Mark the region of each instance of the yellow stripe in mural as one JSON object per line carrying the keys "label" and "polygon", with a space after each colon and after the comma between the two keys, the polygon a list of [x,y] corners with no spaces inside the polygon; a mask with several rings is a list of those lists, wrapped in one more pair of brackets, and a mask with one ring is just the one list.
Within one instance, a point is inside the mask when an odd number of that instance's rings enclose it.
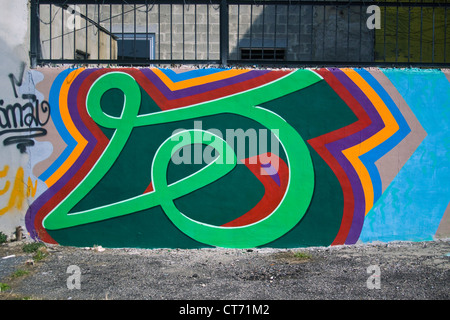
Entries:
{"label": "yellow stripe in mural", "polygon": [[373,149],[388,139],[399,130],[399,126],[386,105],[373,88],[355,71],[351,69],[341,69],[363,92],[373,105],[377,111],[385,125],[383,129],[382,129],[366,140],[350,148],[342,151],[346,157],[347,157],[354,167],[361,181],[365,196],[365,214],[367,215],[374,203],[374,193],[371,178],[369,173],[359,157]]}

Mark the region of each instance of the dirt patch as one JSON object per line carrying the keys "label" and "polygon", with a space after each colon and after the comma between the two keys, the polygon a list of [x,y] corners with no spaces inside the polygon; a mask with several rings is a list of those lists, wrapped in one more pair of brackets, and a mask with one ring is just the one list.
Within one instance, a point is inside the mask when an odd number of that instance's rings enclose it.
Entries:
{"label": "dirt patch", "polygon": [[304,263],[309,262],[313,259],[313,255],[308,252],[302,251],[297,251],[287,250],[289,251],[284,251],[276,253],[273,254],[273,258],[277,261],[281,263],[292,264]]}
{"label": "dirt patch", "polygon": [[[8,284],[11,289],[0,294],[0,299],[41,299],[58,300],[62,299],[97,300],[105,299],[138,300],[266,300],[329,299],[421,299],[450,300],[450,239],[428,242],[408,242],[292,249],[195,249],[191,250],[161,249],[150,250],[140,249],[78,248],[46,245],[47,257],[28,266],[24,262],[33,258],[33,253],[25,253],[22,249],[23,243],[9,243],[0,247],[0,271],[8,264],[7,272],[0,274],[0,281]],[[69,266],[76,266],[80,271],[80,289],[68,288],[68,279],[72,274],[68,272]],[[380,288],[371,289],[368,283],[373,275],[372,270],[379,270]],[[11,278],[14,271],[26,268],[28,273],[16,278]],[[16,257],[4,258],[11,255]]]}

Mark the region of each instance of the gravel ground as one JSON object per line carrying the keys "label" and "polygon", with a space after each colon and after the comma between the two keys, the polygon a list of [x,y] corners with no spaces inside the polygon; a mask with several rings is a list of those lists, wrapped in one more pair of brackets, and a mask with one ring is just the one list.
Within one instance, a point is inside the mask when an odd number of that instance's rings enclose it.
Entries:
{"label": "gravel ground", "polygon": [[[138,249],[79,248],[55,246],[48,246],[42,250],[48,254],[42,261],[32,261],[33,253],[22,252],[24,241],[6,243],[0,246],[0,283],[7,284],[10,289],[0,292],[0,300],[23,299],[50,300],[264,300],[361,300],[450,300],[450,238],[427,242],[395,242],[387,244],[372,244],[292,249],[197,249],[193,250],[161,249],[150,250]],[[68,273],[68,266],[76,266],[81,273],[77,282],[77,273]],[[16,270],[26,270],[20,273]]]}

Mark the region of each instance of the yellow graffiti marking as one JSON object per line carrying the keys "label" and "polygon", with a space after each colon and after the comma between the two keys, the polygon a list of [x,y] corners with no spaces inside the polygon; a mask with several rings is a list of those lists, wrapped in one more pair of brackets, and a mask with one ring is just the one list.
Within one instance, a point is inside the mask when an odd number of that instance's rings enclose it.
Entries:
{"label": "yellow graffiti marking", "polygon": [[[0,190],[0,196],[4,194],[8,191],[10,186],[10,182],[8,181],[6,181],[4,188]],[[1,172],[0,170],[0,178],[2,178],[6,176],[8,172],[9,168],[8,164],[7,166],[6,164],[4,168]]]}
{"label": "yellow graffiti marking", "polygon": [[[21,210],[26,197],[34,197],[36,193],[37,187],[37,179],[34,184],[34,186],[31,178],[29,176],[27,182],[25,185],[24,176],[24,171],[22,167],[19,167],[16,173],[8,202],[8,203],[4,208],[0,209],[0,216],[4,214],[14,208]],[[0,195],[5,194],[9,189],[11,184],[10,181],[6,181],[4,188],[0,190]],[[3,170],[0,173],[0,178],[5,177],[9,169],[9,166],[5,165]]]}
{"label": "yellow graffiti marking", "polygon": [[28,176],[27,187],[27,197],[34,197],[36,193],[37,187],[37,180],[35,180],[34,186],[30,176],[29,178]]}

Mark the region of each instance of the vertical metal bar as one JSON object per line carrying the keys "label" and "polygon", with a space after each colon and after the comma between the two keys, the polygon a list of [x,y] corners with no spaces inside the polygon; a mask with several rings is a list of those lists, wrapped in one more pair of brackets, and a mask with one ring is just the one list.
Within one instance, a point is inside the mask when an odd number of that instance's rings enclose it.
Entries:
{"label": "vertical metal bar", "polygon": [[265,47],[265,4],[263,4],[262,7],[262,44],[261,42],[262,48],[262,56],[264,59]]}
{"label": "vertical metal bar", "polygon": [[137,58],[136,53],[136,47],[137,41],[136,43],[137,32],[136,15],[137,15],[136,8],[136,4],[134,4],[134,14],[133,18],[134,28],[134,36],[133,53],[133,57],[136,61]]}
{"label": "vertical metal bar", "polygon": [[311,23],[310,40],[310,59],[312,62],[313,58],[313,36],[314,22],[313,24],[314,16],[314,11],[315,5],[311,5]]}
{"label": "vertical metal bar", "polygon": [[74,38],[73,42],[74,46],[73,51],[73,58],[75,61],[76,57],[76,20],[77,18],[75,16],[75,6],[72,11],[72,13],[74,16],[75,21],[74,19],[73,32],[73,38]]}
{"label": "vertical metal bar", "polygon": [[[86,26],[85,33],[85,47],[86,57],[87,59],[88,53],[88,21],[86,18],[85,22]],[[85,7],[86,17],[88,17],[88,6],[86,3]]]}
{"label": "vertical metal bar", "polygon": [[122,32],[122,48],[121,46],[122,59],[124,59],[124,4],[122,4],[122,10],[121,14],[122,26],[121,30]]}
{"label": "vertical metal bar", "polygon": [[[434,64],[435,47],[435,7],[433,7],[432,10],[432,61]],[[434,0],[433,0],[433,4],[434,2]]]}
{"label": "vertical metal bar", "polygon": [[[423,6],[421,6],[420,9],[421,12],[420,17],[420,48],[420,62],[422,62],[422,44],[423,28]],[[422,1],[423,3],[423,0]]]}
{"label": "vertical metal bar", "polygon": [[[237,51],[237,57],[238,59],[242,58],[240,54],[240,48],[239,44],[240,38],[240,4],[237,4],[237,41],[236,45]],[[264,20],[264,15],[263,18]]]}
{"label": "vertical metal bar", "polygon": [[52,59],[52,44],[53,40],[52,33],[52,23],[53,25],[52,16],[52,6],[50,3],[49,8],[49,15],[50,19],[49,30],[50,35],[49,38],[49,45],[50,51],[49,58]]}
{"label": "vertical metal bar", "polygon": [[386,62],[386,50],[387,52],[386,43],[386,32],[387,16],[387,8],[388,7],[384,6],[384,23],[383,21],[384,38],[383,42],[384,48],[384,62]]}
{"label": "vertical metal bar", "polygon": [[349,61],[350,57],[350,50],[349,46],[350,40],[350,16],[351,14],[350,9],[350,5],[348,5],[347,10],[347,61]]}
{"label": "vertical metal bar", "polygon": [[36,9],[35,22],[35,28],[36,28],[34,36],[35,36],[35,47],[36,59],[36,63],[38,63],[40,59],[42,59],[41,45],[40,34],[40,18],[39,20],[40,14],[40,8],[39,1],[37,1]]}
{"label": "vertical metal bar", "polygon": [[250,59],[252,58],[253,48],[252,44],[253,32],[253,27],[252,29],[253,23],[253,4],[251,4],[250,7],[250,32],[249,30],[250,36]]}
{"label": "vertical metal bar", "polygon": [[210,8],[208,3],[207,6],[207,60],[211,59],[209,57],[209,43],[210,45],[209,40],[209,22]]}
{"label": "vertical metal bar", "polygon": [[[31,26],[30,31],[30,64],[31,68],[36,68],[38,63],[39,58],[38,51],[39,31],[40,25],[38,17],[39,10],[38,5],[38,0],[31,0],[30,17],[30,22]],[[50,39],[51,42],[51,36]]]}
{"label": "vertical metal bar", "polygon": [[170,55],[172,61],[173,59],[173,13],[172,2],[170,5],[170,36],[171,34],[170,41]]}
{"label": "vertical metal bar", "polygon": [[64,9],[61,9],[61,17],[62,15],[61,22],[61,54],[61,58],[63,61],[64,57],[64,24]]}
{"label": "vertical metal bar", "polygon": [[363,18],[362,20],[363,14],[362,5],[360,5],[360,13],[359,15],[360,19],[359,24],[360,28],[359,37],[359,61],[361,61],[362,49],[362,28]]}
{"label": "vertical metal bar", "polygon": [[[100,54],[100,30],[97,26],[97,58],[100,59],[101,59]],[[100,4],[97,4],[97,23],[99,27],[100,25]]]}
{"label": "vertical metal bar", "polygon": [[408,11],[408,62],[410,62],[410,39],[411,23],[411,6],[409,6]]}
{"label": "vertical metal bar", "polygon": [[399,19],[399,7],[397,4],[396,9],[396,45],[395,54],[396,54],[395,58],[395,62],[398,62],[398,52],[399,48],[398,39]]}
{"label": "vertical metal bar", "polygon": [[334,57],[335,61],[337,58],[337,44],[338,32],[337,34],[338,26],[338,6],[335,6],[335,50]]}
{"label": "vertical metal bar", "polygon": [[277,41],[277,15],[278,7],[276,3],[275,5],[275,22],[274,39],[274,49],[273,56],[274,60],[276,59],[276,55]]}
{"label": "vertical metal bar", "polygon": [[182,59],[185,60],[185,6],[187,5],[183,4],[182,7],[182,40],[183,48]]}
{"label": "vertical metal bar", "polygon": [[110,60],[112,60],[113,59],[112,54],[112,4],[110,4],[109,17],[110,26],[109,31],[110,31],[109,40],[110,38],[109,52]]}
{"label": "vertical metal bar", "polygon": [[146,16],[146,45],[148,56],[148,60],[150,60],[151,56],[150,45],[148,35],[149,34],[148,23],[149,23],[148,19],[149,11],[148,4],[146,1],[146,12],[145,10]]}
{"label": "vertical metal bar", "polygon": [[444,7],[444,63],[446,63],[446,47],[447,31],[447,9],[448,8]]}
{"label": "vertical metal bar", "polygon": [[228,5],[227,0],[221,0],[220,7],[220,17],[219,15],[220,23],[220,58],[222,66],[226,66],[227,65],[228,55],[228,43],[229,39],[228,32],[229,15],[228,10]]}
{"label": "vertical metal bar", "polygon": [[197,4],[194,4],[194,42],[195,58],[197,61]]}
{"label": "vertical metal bar", "polygon": [[287,58],[289,50],[289,24],[290,8],[290,4],[289,2],[287,8],[286,13],[287,17],[286,22],[286,52],[285,59],[290,60],[288,59]]}
{"label": "vertical metal bar", "polygon": [[325,60],[325,32],[325,27],[326,21],[325,23],[326,15],[326,7],[327,6],[323,5],[323,30],[322,47],[322,60]]}
{"label": "vertical metal bar", "polygon": [[158,2],[158,58],[160,61],[161,57],[161,24],[160,22],[161,14],[160,12],[161,6]]}
{"label": "vertical metal bar", "polygon": [[298,4],[299,12],[299,19],[298,32],[298,36],[299,52],[296,59],[294,60],[300,60],[300,55],[302,50],[301,35],[301,30],[302,14],[302,7],[301,3]]}

